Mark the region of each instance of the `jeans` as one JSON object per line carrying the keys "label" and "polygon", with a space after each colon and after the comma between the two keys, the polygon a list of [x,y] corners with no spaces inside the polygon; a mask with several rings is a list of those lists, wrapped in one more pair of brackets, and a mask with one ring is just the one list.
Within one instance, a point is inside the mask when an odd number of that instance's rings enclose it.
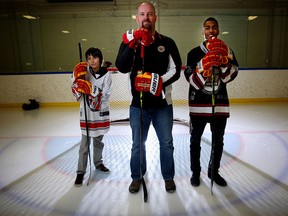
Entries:
{"label": "jeans", "polygon": [[[210,129],[211,131],[214,135],[215,139],[214,160],[214,164],[213,169],[214,167],[215,172],[217,172],[220,166],[220,163],[223,151],[224,142],[224,137],[227,120],[227,118],[225,117],[215,117],[215,130],[216,131],[212,132],[212,118],[200,117],[194,117],[190,119],[191,121],[190,152],[191,170],[193,173],[193,175],[199,176],[201,171],[200,159],[201,147],[201,138],[207,123],[210,123]],[[208,169],[211,169],[211,166],[212,154],[210,154],[210,158],[209,165]]]}
{"label": "jeans", "polygon": [[[130,124],[132,131],[132,146],[130,163],[131,175],[132,180],[138,180],[145,175],[146,171],[146,154],[145,143],[147,139],[148,132],[151,122],[156,132],[159,141],[160,149],[160,160],[161,172],[164,180],[168,180],[173,179],[175,174],[174,159],[173,155],[174,151],[172,132],[173,124],[173,109],[172,105],[168,105],[168,106],[160,108],[148,109],[143,109],[131,106],[130,107]],[[142,146],[140,146],[140,137],[142,137]],[[141,121],[141,111],[143,116]],[[140,163],[141,165],[141,173],[140,170]]]}

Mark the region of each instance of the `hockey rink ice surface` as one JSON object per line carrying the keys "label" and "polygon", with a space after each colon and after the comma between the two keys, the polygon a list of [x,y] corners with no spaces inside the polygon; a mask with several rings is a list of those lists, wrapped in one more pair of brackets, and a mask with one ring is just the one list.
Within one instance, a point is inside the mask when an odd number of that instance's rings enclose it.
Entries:
{"label": "hockey rink ice surface", "polygon": [[[104,138],[105,146],[103,155],[105,165],[112,171],[108,174],[103,174],[91,167],[91,183],[87,186],[90,171],[89,162],[83,186],[78,188],[74,186],[78,156],[79,142],[81,138],[79,124],[78,107],[45,107],[31,111],[23,111],[19,108],[0,108],[1,125],[0,130],[0,216],[22,215],[33,216],[43,215],[60,216],[76,215],[95,216],[141,215],[146,216],[183,215],[274,215],[288,215],[288,103],[264,103],[262,104],[231,104],[231,114],[226,129],[225,142],[220,173],[227,181],[228,186],[223,188],[214,184],[212,196],[210,180],[207,176],[207,168],[211,147],[211,137],[209,125],[206,127],[202,142],[201,162],[202,168],[200,186],[195,188],[190,185],[189,131],[188,126],[182,123],[175,122],[173,130],[174,141],[175,175],[176,191],[171,194],[166,192],[160,170],[159,155],[159,145],[153,127],[151,127],[146,145],[147,155],[147,172],[145,177],[148,193],[148,201],[144,204],[142,187],[137,194],[129,194],[128,187],[131,182],[129,162],[131,147],[131,132],[129,124],[124,122],[112,124],[109,132]],[[182,115],[189,115],[185,108]]]}

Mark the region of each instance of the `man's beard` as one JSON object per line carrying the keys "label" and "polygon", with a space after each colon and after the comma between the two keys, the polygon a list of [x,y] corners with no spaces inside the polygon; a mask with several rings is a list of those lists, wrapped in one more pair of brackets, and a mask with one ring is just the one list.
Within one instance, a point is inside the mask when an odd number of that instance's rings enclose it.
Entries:
{"label": "man's beard", "polygon": [[[144,28],[148,30],[152,30],[152,27],[151,22],[144,21],[143,23],[142,21],[142,28]],[[144,25],[144,23],[145,23],[145,24]]]}

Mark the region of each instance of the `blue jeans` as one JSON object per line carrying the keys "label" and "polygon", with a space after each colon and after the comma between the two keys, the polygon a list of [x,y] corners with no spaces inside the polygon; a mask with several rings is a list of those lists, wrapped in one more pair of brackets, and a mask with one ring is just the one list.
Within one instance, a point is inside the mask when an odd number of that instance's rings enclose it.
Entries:
{"label": "blue jeans", "polygon": [[[141,108],[130,106],[130,124],[132,131],[132,147],[130,163],[131,177],[133,180],[137,180],[141,179],[140,166],[141,165],[142,176],[144,176],[146,172],[146,156],[145,143],[147,139],[148,132],[151,122],[156,132],[159,141],[160,147],[160,158],[161,172],[164,180],[169,180],[174,178],[175,172],[174,159],[173,155],[174,151],[172,131],[173,123],[173,109],[172,105],[168,105],[168,106],[160,108],[150,109],[142,109],[142,113],[143,117],[141,121]],[[142,135],[142,146],[140,150],[140,138]],[[142,160],[140,162],[140,155]]]}

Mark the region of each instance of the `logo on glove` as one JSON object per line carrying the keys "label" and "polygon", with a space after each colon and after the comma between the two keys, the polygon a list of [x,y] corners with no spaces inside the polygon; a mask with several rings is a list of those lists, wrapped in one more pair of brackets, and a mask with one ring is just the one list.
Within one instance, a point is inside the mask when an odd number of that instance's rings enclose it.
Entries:
{"label": "logo on glove", "polygon": [[140,92],[149,92],[154,95],[159,97],[162,91],[162,79],[160,75],[155,73],[145,72],[143,75],[142,71],[138,71],[138,74],[135,79],[135,89]]}

